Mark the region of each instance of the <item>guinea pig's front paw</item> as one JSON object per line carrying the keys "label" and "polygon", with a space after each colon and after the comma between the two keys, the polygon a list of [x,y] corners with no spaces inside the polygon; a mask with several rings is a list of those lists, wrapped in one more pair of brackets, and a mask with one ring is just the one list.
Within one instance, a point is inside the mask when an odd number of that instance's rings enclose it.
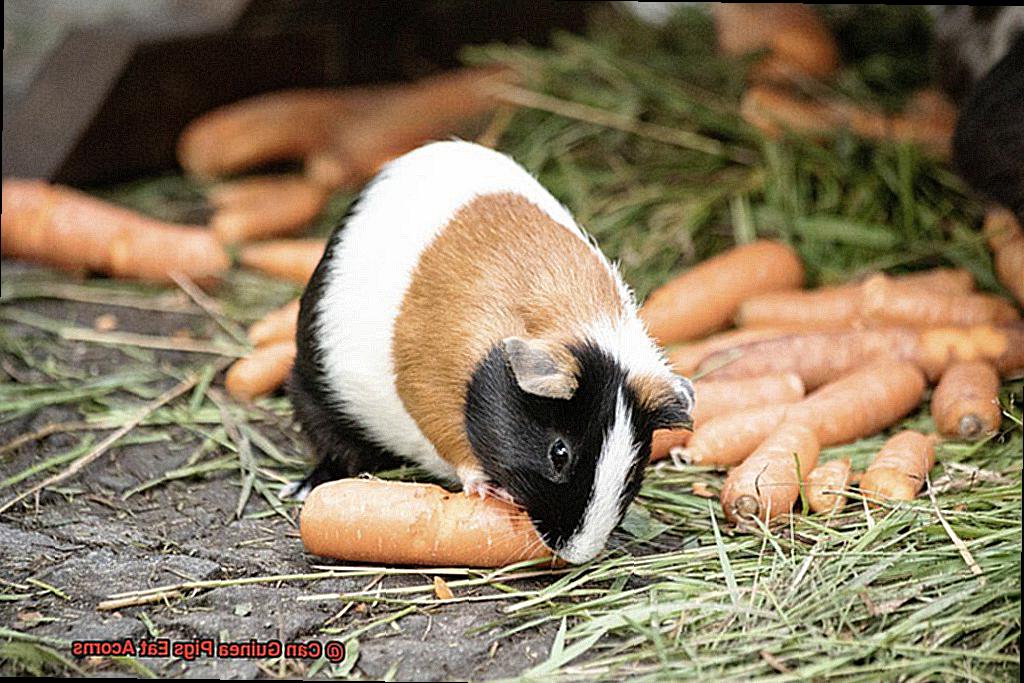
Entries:
{"label": "guinea pig's front paw", "polygon": [[478,496],[482,499],[489,497],[515,504],[511,495],[501,487],[491,482],[478,468],[462,468],[458,473],[462,483],[463,491],[467,496]]}

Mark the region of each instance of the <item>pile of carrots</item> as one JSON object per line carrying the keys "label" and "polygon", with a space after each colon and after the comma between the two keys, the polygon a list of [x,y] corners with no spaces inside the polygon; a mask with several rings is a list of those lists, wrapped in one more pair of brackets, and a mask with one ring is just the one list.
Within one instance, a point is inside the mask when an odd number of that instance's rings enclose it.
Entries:
{"label": "pile of carrots", "polygon": [[[788,246],[768,241],[737,247],[698,265],[651,294],[641,312],[652,334],[667,347],[676,372],[699,377],[694,383],[697,404],[694,430],[656,432],[652,460],[673,456],[678,463],[730,468],[720,495],[725,515],[742,527],[790,512],[802,491],[811,511],[838,510],[856,476],[847,460],[817,465],[819,449],[876,435],[918,407],[930,382],[937,383],[930,402],[937,435],[901,432],[888,440],[860,480],[860,491],[866,498],[908,500],[916,496],[934,462],[934,446],[937,438],[982,439],[998,431],[1002,415],[998,397],[1001,377],[1024,374],[1024,327],[1017,307],[1009,299],[976,292],[970,272],[954,269],[936,269],[908,275],[875,274],[857,282],[814,290],[799,289],[803,274],[798,258]],[[736,329],[722,330],[731,321]]]}
{"label": "pile of carrots", "polygon": [[741,57],[763,52],[749,72],[750,86],[741,102],[740,114],[749,123],[771,137],[777,137],[788,129],[813,137],[826,137],[847,130],[867,139],[909,141],[940,157],[948,156],[956,120],[956,107],[938,90],[926,89],[914,94],[901,112],[892,114],[859,106],[834,95],[822,95],[841,67],[838,44],[816,9],[809,5],[764,3],[719,3],[713,6],[719,50],[728,56]]}

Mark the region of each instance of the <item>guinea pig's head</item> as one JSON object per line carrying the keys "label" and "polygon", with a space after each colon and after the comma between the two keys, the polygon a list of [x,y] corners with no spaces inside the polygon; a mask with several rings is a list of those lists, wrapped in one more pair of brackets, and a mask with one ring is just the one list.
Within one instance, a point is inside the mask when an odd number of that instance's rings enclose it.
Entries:
{"label": "guinea pig's head", "polygon": [[466,424],[469,441],[486,474],[526,510],[543,541],[561,558],[577,564],[597,556],[640,489],[654,429],[690,426],[694,391],[690,382],[664,369],[661,373],[634,375],[609,353],[594,343],[565,344],[510,336],[494,346],[475,371],[467,391]]}

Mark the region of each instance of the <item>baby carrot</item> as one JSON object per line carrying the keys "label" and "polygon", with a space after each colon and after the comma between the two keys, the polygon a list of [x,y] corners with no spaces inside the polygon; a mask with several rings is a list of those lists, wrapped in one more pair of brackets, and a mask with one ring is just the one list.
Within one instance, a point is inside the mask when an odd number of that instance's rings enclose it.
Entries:
{"label": "baby carrot", "polygon": [[980,438],[997,430],[1001,421],[1002,413],[998,398],[1000,382],[998,374],[991,364],[983,361],[965,361],[952,364],[943,374],[932,396],[931,410],[938,432],[945,436],[971,440]]}
{"label": "baby carrot", "polygon": [[551,553],[536,533],[528,516],[518,508],[503,501],[449,492],[436,485],[362,479],[342,479],[317,486],[305,500],[300,517],[300,532],[304,546],[310,553],[347,561],[407,565],[497,567],[528,559],[550,557]]}

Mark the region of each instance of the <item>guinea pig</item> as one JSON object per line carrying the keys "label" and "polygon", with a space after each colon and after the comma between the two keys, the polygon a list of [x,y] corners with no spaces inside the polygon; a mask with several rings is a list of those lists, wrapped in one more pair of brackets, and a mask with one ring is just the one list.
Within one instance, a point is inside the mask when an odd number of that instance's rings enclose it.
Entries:
{"label": "guinea pig", "polygon": [[396,456],[418,464],[439,478],[461,484],[466,494],[505,497],[525,509],[543,542],[562,559],[579,564],[599,554],[640,488],[654,429],[689,426],[694,400],[692,383],[674,373],[638,316],[635,298],[617,270],[556,199],[511,158],[473,143],[451,141],[428,144],[388,163],[366,187],[341,225],[335,231],[301,299],[295,363],[288,387],[296,415],[320,462],[304,480],[293,485],[292,494],[300,498],[320,482],[375,470]]}

